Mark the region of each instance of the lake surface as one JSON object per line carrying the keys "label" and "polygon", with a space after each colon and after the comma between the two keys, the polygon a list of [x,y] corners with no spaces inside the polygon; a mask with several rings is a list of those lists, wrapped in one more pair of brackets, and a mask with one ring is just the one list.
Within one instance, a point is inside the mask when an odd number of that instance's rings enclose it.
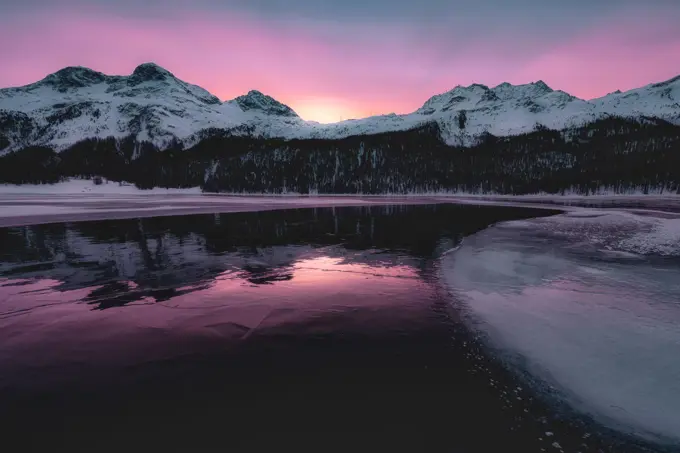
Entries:
{"label": "lake surface", "polygon": [[[468,299],[456,299],[474,277],[487,289],[489,280],[471,253],[464,266],[451,261],[471,252],[469,248],[488,227],[499,222],[558,214],[549,210],[482,206],[391,206],[324,208],[54,224],[0,229],[0,426],[13,451],[45,449],[76,451],[259,451],[277,449],[325,451],[563,451],[640,451],[658,448],[601,425],[589,416],[574,415],[529,385],[469,322]],[[488,260],[504,262],[498,253]]]}

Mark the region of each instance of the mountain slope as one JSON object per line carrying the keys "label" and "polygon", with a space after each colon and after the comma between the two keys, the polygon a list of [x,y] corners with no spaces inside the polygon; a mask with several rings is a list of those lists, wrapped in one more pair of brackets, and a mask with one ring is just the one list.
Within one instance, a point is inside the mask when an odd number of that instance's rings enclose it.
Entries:
{"label": "mountain slope", "polygon": [[129,76],[110,76],[82,67],[65,68],[31,85],[0,90],[0,154],[32,146],[44,146],[61,151],[84,139],[122,138],[133,137],[137,143],[149,142],[161,150],[179,145],[188,148],[211,136],[239,136],[292,139],[339,139],[352,136],[409,130],[436,123],[444,143],[457,146],[474,146],[489,134],[499,137],[512,136],[542,129],[561,130],[580,126],[613,116],[635,119],[653,117],[680,125],[680,77],[622,93],[618,92],[588,102],[563,92],[553,90],[541,81],[523,85],[502,84],[492,88],[477,84],[466,87],[459,86],[445,93],[434,96],[415,112],[404,115],[392,114],[328,124],[304,121],[289,107],[255,90],[224,103],[204,89],[180,80],[170,72],[152,63],[138,66]]}
{"label": "mountain slope", "polygon": [[597,108],[615,115],[626,117],[637,117],[644,116],[660,118],[676,124],[680,124],[680,75],[664,82],[651,84],[641,88],[631,90],[623,93],[617,92],[592,101]]}
{"label": "mountain slope", "polygon": [[257,124],[260,117],[265,117],[273,124],[280,115],[282,122],[303,123],[291,109],[260,93],[254,91],[233,101],[222,104],[220,100],[202,88],[179,80],[171,72],[149,63],[138,66],[130,76],[109,76],[81,67],[65,68],[36,83],[23,87],[0,90],[0,136],[4,136],[9,143],[9,150],[30,146],[48,146],[60,150],[84,139],[134,136],[138,142],[149,141],[160,147],[166,147],[177,140],[189,140],[199,131],[210,128],[235,129],[250,123]]}

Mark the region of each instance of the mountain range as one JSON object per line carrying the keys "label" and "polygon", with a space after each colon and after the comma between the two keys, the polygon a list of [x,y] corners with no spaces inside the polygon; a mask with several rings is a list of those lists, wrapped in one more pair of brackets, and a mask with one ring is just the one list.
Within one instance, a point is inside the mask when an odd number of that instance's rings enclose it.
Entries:
{"label": "mountain range", "polygon": [[603,97],[587,101],[551,88],[541,81],[522,85],[501,84],[493,88],[478,84],[457,87],[445,93],[433,96],[413,113],[402,115],[391,114],[327,124],[303,120],[289,107],[256,90],[223,103],[206,90],[178,79],[170,72],[152,63],[139,65],[129,76],[111,76],[82,67],[67,67],[28,86],[0,89],[0,154],[32,146],[46,146],[58,152],[83,140],[133,137],[138,142],[149,142],[161,150],[179,142],[187,148],[214,134],[263,138],[302,139],[341,139],[346,137],[416,129],[429,124],[436,124],[442,141],[451,146],[474,147],[488,134],[498,137],[513,136],[541,129],[560,130],[581,126],[611,117],[635,119],[655,118],[680,125],[680,77],[625,92],[615,92]]}
{"label": "mountain range", "polygon": [[139,188],[200,186],[204,191],[239,193],[458,193],[463,192],[517,194],[535,193],[666,192],[680,193],[680,77],[586,101],[551,88],[541,81],[521,85],[501,84],[493,88],[478,84],[459,86],[430,98],[416,111],[403,115],[391,114],[327,124],[302,120],[293,109],[256,90],[225,102],[199,87],[185,82],[153,63],[139,65],[130,76],[110,76],[82,67],[67,67],[31,85],[0,90],[0,183],[53,183],[69,177],[99,177],[135,183]]}

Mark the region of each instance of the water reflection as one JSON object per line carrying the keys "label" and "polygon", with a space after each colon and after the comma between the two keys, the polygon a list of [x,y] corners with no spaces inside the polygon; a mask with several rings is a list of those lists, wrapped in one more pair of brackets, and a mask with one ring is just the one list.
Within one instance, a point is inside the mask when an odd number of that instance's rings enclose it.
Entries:
{"label": "water reflection", "polygon": [[[281,448],[283,435],[296,447],[302,442],[326,452],[330,440],[344,451],[372,439],[376,451],[422,450],[424,439],[437,449],[455,438],[456,451],[492,451],[496,441],[505,444],[541,437],[513,430],[519,417],[534,416],[527,411],[506,412],[502,401],[488,391],[488,379],[471,378],[470,360],[481,360],[477,350],[473,354],[442,299],[434,259],[459,244],[462,238],[495,222],[551,214],[544,210],[441,205],[294,210],[46,225],[0,230],[0,423],[24,441],[36,441],[35,452],[59,440],[91,452],[92,445],[125,448],[145,438],[177,449],[169,434],[190,440],[184,451],[209,450],[195,446],[203,439],[241,451]],[[481,427],[494,433],[483,438],[474,435]]]}
{"label": "water reflection", "polygon": [[481,207],[427,206],[383,206],[368,208],[303,209],[271,212],[173,217],[30,226],[0,230],[0,367],[5,371],[0,380],[13,385],[51,381],[48,374],[36,375],[30,373],[73,362],[94,366],[118,367],[184,351],[202,351],[205,346],[191,346],[192,342],[218,337],[229,343],[283,324],[304,323],[306,319],[341,312],[353,313],[352,322],[364,322],[354,311],[390,309],[389,317],[372,319],[372,330],[404,328],[401,319],[429,309],[434,294],[432,268],[433,258],[457,245],[462,237],[502,219],[540,215],[538,211]]}
{"label": "water reflection", "polygon": [[[50,290],[63,292],[90,287],[90,293],[82,299],[97,309],[116,307],[143,300],[165,301],[196,291],[205,290],[227,275],[238,279],[241,284],[263,285],[303,278],[304,272],[296,263],[306,260],[327,257],[380,269],[408,266],[422,271],[432,257],[455,246],[462,237],[509,216],[516,218],[537,215],[536,211],[498,208],[440,206],[380,206],[382,207],[306,209],[256,213],[206,215],[43,225],[0,230],[0,276],[3,287],[0,298],[16,297],[18,282],[36,279],[53,281]],[[0,316],[10,314],[4,302]]]}

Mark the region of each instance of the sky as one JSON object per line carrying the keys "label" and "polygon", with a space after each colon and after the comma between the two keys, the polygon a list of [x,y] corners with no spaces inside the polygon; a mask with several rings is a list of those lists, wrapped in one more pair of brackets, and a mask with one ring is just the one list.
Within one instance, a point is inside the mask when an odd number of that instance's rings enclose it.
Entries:
{"label": "sky", "polygon": [[84,66],[109,74],[129,74],[139,64],[151,61],[173,72],[178,78],[200,86],[226,101],[255,88],[292,107],[303,119],[327,122],[391,113],[408,113],[420,107],[429,97],[461,85],[480,83],[492,86],[505,82],[517,84],[543,80],[553,88],[587,99],[680,76],[680,0],[229,0],[0,0],[0,87],[30,84],[66,66]]}

